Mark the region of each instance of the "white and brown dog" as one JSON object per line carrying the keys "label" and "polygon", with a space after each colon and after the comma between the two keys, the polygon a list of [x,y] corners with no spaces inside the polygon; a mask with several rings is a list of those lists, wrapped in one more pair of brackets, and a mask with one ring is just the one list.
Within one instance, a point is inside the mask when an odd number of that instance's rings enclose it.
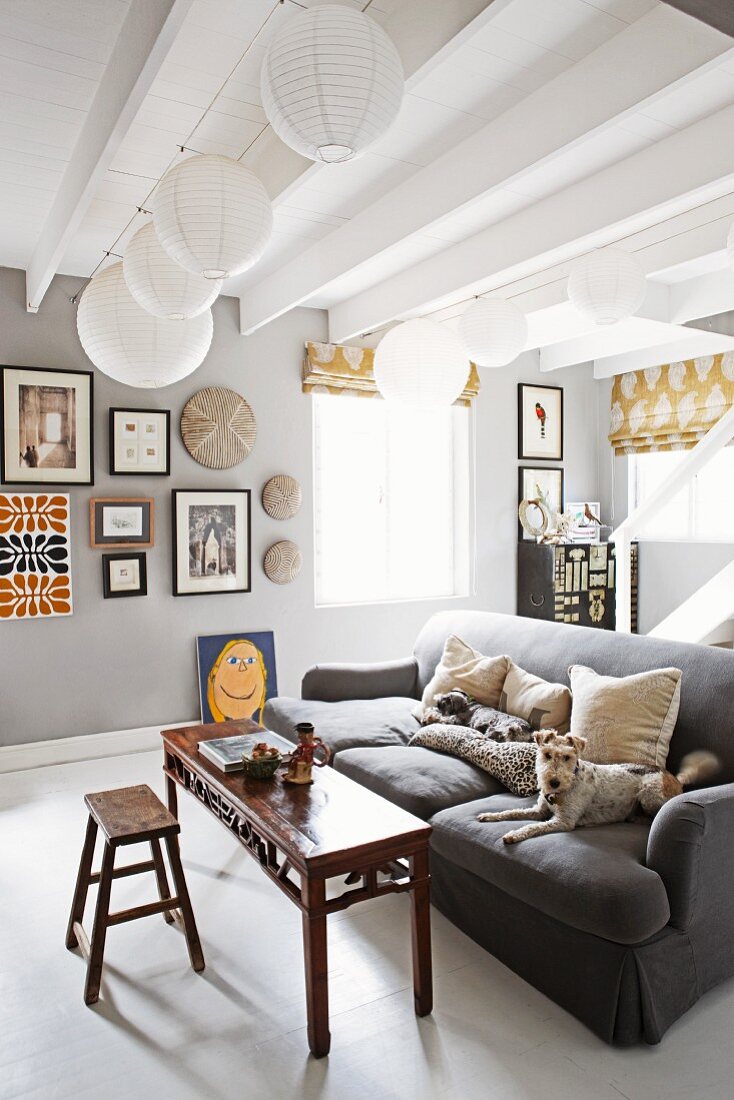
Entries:
{"label": "white and brown dog", "polygon": [[536,763],[539,797],[535,807],[479,814],[478,821],[524,820],[538,822],[504,834],[503,841],[508,844],[551,833],[569,831],[579,826],[591,826],[621,822],[632,818],[641,812],[652,817],[669,800],[682,792],[684,787],[698,783],[716,774],[720,765],[714,754],[701,751],[688,754],[682,761],[677,776],[661,768],[638,764],[594,764],[580,758],[587,741],[583,737],[559,734],[554,730],[540,730],[534,735],[538,746]]}

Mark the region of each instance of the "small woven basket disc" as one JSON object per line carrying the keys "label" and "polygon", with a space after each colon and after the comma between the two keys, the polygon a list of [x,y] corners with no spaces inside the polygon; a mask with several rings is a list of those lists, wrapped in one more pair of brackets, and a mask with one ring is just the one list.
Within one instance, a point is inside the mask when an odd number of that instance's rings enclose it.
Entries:
{"label": "small woven basket disc", "polygon": [[183,442],[192,458],[204,466],[214,469],[225,469],[237,465],[248,456],[255,442],[257,430],[255,418],[251,408],[245,399],[233,390],[223,387],[208,387],[195,393],[185,405],[181,418],[181,431]]}

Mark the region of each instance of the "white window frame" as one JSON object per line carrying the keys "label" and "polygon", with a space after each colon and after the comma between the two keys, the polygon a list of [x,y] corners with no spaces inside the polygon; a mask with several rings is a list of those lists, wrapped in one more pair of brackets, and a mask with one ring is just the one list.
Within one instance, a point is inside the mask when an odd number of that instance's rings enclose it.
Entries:
{"label": "white window frame", "polygon": [[[665,529],[661,534],[654,531],[655,521],[651,521],[651,529],[639,531],[639,541],[661,542],[702,543],[734,543],[734,522],[731,535],[716,534],[706,530],[705,519],[698,492],[699,478],[706,477],[706,472],[722,453],[729,449],[725,448],[712,457],[707,466],[698,474],[693,477],[684,491],[686,495],[686,513],[684,533],[671,533],[670,529]],[[640,464],[650,457],[647,453],[629,455],[628,468],[628,514],[644,502],[640,473]],[[682,454],[685,452],[662,452]]]}
{"label": "white window frame", "polygon": [[[453,515],[451,520],[453,531],[452,560],[453,583],[451,591],[433,591],[417,595],[389,595],[383,598],[354,598],[335,601],[323,597],[320,573],[322,567],[319,541],[321,533],[319,471],[321,459],[319,450],[323,425],[320,416],[322,407],[336,412],[343,402],[358,402],[361,407],[374,404],[363,398],[313,394],[312,401],[314,552],[314,602],[316,608],[326,608],[448,600],[466,598],[474,588],[475,562],[475,430],[473,410],[463,407],[456,407],[451,410],[453,424],[451,439],[451,468]],[[426,517],[425,529],[416,531],[416,541],[431,536],[432,522],[441,520],[437,513],[435,517]],[[387,545],[389,549],[390,529],[386,529]],[[375,399],[383,409],[386,403]],[[387,549],[386,560],[391,551]]]}

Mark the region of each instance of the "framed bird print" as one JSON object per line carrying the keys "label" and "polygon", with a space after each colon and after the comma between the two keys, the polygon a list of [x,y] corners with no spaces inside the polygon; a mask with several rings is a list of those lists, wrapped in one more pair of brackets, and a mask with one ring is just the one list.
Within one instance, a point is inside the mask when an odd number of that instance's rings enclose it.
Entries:
{"label": "framed bird print", "polygon": [[559,461],[563,459],[563,387],[518,383],[518,458],[522,460],[550,460]]}

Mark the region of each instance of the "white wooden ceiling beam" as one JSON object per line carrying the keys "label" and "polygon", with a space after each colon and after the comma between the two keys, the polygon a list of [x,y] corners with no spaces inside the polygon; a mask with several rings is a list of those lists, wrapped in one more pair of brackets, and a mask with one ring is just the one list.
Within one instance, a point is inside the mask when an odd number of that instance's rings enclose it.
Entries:
{"label": "white wooden ceiling beam", "polygon": [[309,298],[351,270],[501,186],[510,184],[568,147],[597,132],[710,65],[731,49],[731,39],[665,6],[658,6],[571,67],[416,173],[346,223],[241,296],[241,330],[247,334]]}
{"label": "white wooden ceiling beam", "polygon": [[103,177],[153,82],[192,4],[192,0],[131,0],[128,12],[65,171],[59,188],[38,239],[26,273],[26,307],[29,312],[36,312],[70,242],[77,230]]}
{"label": "white wooden ceiling beam", "polygon": [[717,354],[734,349],[734,337],[721,333],[706,332],[681,326],[669,326],[671,330],[671,337],[669,341],[594,360],[593,372],[596,379],[606,378],[633,370],[641,370],[649,367],[682,360]]}
{"label": "white wooden ceiling beam", "polygon": [[[619,162],[528,207],[330,309],[330,339],[342,341],[402,317],[443,308],[467,298],[499,288],[506,297],[515,281],[542,273],[593,248],[624,240],[624,246],[635,248],[628,238],[646,230],[654,243],[657,235],[665,239],[667,227],[654,225],[688,212],[691,224],[707,216],[706,210],[697,215],[694,208],[706,203],[715,208],[716,201],[734,191],[734,167],[728,142],[734,127],[733,104]],[[678,263],[681,246],[672,234],[669,241],[661,240],[658,255],[639,254],[647,273]],[[723,248],[730,222],[723,217],[701,232],[718,248]]]}

